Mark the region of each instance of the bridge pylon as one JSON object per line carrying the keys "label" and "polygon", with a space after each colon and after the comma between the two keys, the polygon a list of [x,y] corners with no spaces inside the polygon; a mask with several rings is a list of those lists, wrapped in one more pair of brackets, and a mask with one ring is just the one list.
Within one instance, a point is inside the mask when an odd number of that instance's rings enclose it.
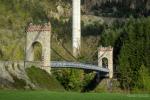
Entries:
{"label": "bridge pylon", "polygon": [[101,67],[108,68],[109,70],[109,75],[108,73],[109,78],[113,78],[113,48],[111,46],[107,47],[102,47],[101,45],[98,49],[98,66]]}
{"label": "bridge pylon", "polygon": [[27,31],[26,40],[26,61],[30,62],[34,61],[34,43],[38,43],[41,44],[42,48],[42,56],[41,54],[42,60],[42,69],[46,70],[49,74],[50,72],[50,68],[51,70],[50,63],[50,58],[51,60],[50,55],[51,55],[50,50],[50,46],[51,30],[51,26],[50,22],[48,23],[46,23],[42,25],[35,25],[31,23],[29,25],[27,28],[26,33]]}

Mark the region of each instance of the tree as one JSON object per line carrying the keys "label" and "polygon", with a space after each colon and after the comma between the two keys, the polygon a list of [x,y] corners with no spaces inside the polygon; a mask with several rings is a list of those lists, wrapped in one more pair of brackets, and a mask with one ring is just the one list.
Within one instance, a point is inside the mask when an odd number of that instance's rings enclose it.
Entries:
{"label": "tree", "polygon": [[150,75],[148,69],[149,68],[147,68],[143,65],[141,65],[139,72],[140,76],[139,74],[139,81],[142,83],[141,88],[145,90],[146,91],[150,91],[150,84],[147,83],[150,83]]}

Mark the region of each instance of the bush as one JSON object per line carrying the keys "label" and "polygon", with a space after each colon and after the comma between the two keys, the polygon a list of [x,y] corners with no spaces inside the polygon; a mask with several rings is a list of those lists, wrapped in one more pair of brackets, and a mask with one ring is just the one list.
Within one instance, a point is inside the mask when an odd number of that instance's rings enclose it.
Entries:
{"label": "bush", "polygon": [[56,69],[58,70],[53,70],[53,75],[55,75],[55,76],[65,88],[66,90],[73,91],[81,91],[94,79],[95,73],[91,72],[89,73],[85,73],[85,71],[80,69]]}

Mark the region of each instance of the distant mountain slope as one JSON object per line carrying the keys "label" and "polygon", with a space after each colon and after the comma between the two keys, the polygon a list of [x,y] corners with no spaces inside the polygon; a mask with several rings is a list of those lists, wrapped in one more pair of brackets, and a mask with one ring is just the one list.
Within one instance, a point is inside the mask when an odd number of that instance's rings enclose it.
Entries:
{"label": "distant mountain slope", "polygon": [[91,14],[95,14],[99,16],[103,16],[118,17],[127,17],[131,15],[136,17],[141,16],[149,16],[150,14],[150,0],[83,0],[83,9],[84,13]]}

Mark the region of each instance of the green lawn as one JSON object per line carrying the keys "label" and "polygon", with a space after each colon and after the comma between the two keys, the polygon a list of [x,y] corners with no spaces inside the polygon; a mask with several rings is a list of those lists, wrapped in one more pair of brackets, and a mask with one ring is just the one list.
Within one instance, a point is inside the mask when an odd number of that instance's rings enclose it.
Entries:
{"label": "green lawn", "polygon": [[150,100],[150,95],[146,94],[134,94],[130,95],[124,94],[106,93],[80,93],[64,92],[57,92],[41,91],[0,91],[0,100]]}

